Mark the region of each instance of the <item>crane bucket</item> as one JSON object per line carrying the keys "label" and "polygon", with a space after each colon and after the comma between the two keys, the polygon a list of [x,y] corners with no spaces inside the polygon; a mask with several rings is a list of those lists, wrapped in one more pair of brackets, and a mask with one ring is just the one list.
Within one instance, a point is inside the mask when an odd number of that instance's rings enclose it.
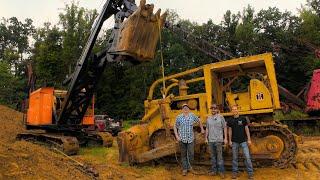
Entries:
{"label": "crane bucket", "polygon": [[145,0],[141,0],[140,4],[137,10],[122,23],[120,27],[118,37],[114,40],[116,41],[110,49],[109,52],[111,54],[128,56],[140,62],[149,61],[153,60],[155,55],[155,51],[160,34],[161,29],[163,26],[166,17],[166,13],[164,13],[160,16],[161,11],[160,9],[153,15],[154,4],[146,4]]}

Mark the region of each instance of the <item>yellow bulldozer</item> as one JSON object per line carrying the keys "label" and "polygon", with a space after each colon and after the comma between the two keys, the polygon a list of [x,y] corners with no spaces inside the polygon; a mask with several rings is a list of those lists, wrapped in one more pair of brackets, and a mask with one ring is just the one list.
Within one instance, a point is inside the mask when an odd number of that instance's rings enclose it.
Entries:
{"label": "yellow bulldozer", "polygon": [[[247,116],[250,120],[250,129],[252,136],[252,144],[250,148],[253,161],[257,166],[268,166],[273,165],[280,168],[285,167],[295,160],[297,152],[297,140],[296,135],[289,130],[287,126],[280,123],[273,119],[273,113],[281,108],[280,106],[279,95],[276,76],[273,59],[271,53],[263,54],[239,58],[208,64],[176,74],[164,77],[154,82],[150,88],[147,100],[144,101],[145,114],[139,124],[134,126],[127,130],[120,133],[117,140],[119,148],[119,162],[142,163],[158,159],[165,159],[169,160],[173,158],[179,150],[179,146],[173,135],[173,128],[177,115],[181,113],[181,105],[187,103],[194,114],[198,116],[203,124],[206,122],[207,116],[211,114],[210,106],[213,102],[218,105],[222,115],[226,117],[231,116],[231,106],[236,105],[239,107],[241,115]],[[210,160],[209,151],[204,140],[204,135],[200,133],[200,128],[195,126],[195,162],[202,164],[210,164]],[[231,161],[231,149],[225,148],[225,156],[226,161]],[[188,90],[189,87],[197,87],[190,90]]]}

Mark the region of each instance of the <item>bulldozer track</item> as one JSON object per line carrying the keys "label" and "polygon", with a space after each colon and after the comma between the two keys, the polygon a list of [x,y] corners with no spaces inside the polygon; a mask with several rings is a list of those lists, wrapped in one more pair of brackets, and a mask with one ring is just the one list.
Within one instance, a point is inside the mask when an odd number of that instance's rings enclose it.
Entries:
{"label": "bulldozer track", "polygon": [[264,137],[268,135],[276,135],[281,138],[284,143],[284,150],[281,154],[280,158],[276,160],[273,160],[272,164],[276,167],[281,168],[285,168],[287,167],[294,161],[298,151],[297,144],[295,140],[294,135],[288,128],[287,126],[282,124],[273,122],[274,123],[252,123],[250,127],[250,130],[253,136],[260,137]]}
{"label": "bulldozer track", "polygon": [[[250,126],[250,130],[251,132],[253,137],[262,138],[263,138],[270,135],[275,135],[280,138],[281,138],[284,144],[284,149],[281,154],[280,158],[276,159],[260,158],[254,159],[255,162],[258,167],[273,166],[280,168],[284,168],[288,167],[291,163],[295,162],[295,159],[297,155],[298,150],[297,143],[295,139],[294,134],[288,129],[286,125],[281,124],[277,123],[252,123]],[[151,139],[151,145],[150,143],[151,148],[158,148],[163,146],[168,143],[166,140],[164,131],[158,131]],[[231,160],[226,158],[226,161]]]}

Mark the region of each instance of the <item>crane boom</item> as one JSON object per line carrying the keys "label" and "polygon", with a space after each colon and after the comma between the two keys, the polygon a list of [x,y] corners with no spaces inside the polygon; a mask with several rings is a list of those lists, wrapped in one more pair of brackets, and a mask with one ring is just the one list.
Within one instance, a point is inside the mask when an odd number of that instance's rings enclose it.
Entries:
{"label": "crane boom", "polygon": [[193,34],[179,25],[180,24],[174,25],[167,22],[165,25],[166,28],[175,34],[183,41],[186,43],[202,52],[211,57],[216,61],[220,61],[234,58],[234,57],[230,52],[226,51],[221,48],[215,46],[211,43],[205,40],[204,39]]}
{"label": "crane boom", "polygon": [[[126,0],[122,1],[111,0],[107,0],[91,31],[91,33],[86,44],[78,61],[75,67],[75,70],[72,76],[72,79],[69,86],[67,94],[63,103],[62,109],[57,120],[57,124],[61,126],[67,126],[69,129],[71,125],[72,126],[81,128],[81,121],[89,105],[93,95],[94,91],[106,65],[106,60],[107,50],[109,49],[112,42],[109,41],[109,47],[106,47],[106,50],[94,55],[92,54],[92,50],[95,42],[103,24],[108,18],[122,10],[121,7],[124,3],[131,3],[131,7],[135,10],[136,8],[135,4],[131,2]],[[128,13],[133,11],[126,9]]]}

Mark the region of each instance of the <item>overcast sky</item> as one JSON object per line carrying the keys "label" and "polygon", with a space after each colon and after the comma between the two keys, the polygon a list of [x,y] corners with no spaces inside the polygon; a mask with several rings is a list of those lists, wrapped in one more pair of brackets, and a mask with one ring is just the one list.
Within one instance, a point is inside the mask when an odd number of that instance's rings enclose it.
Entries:
{"label": "overcast sky", "polygon": [[[306,3],[306,0],[147,0],[147,3],[154,3],[156,8],[167,9],[174,9],[182,19],[188,19],[195,22],[202,23],[206,22],[210,19],[217,23],[221,21],[224,13],[228,10],[235,12],[240,11],[249,4],[257,11],[261,9],[265,9],[270,6],[272,7],[277,6],[281,11],[287,10],[296,14],[299,8]],[[45,22],[58,23],[58,15],[62,10],[65,4],[70,2],[73,0],[0,0],[0,17],[8,18],[14,16],[22,20],[26,18],[30,18],[34,20],[34,26],[40,26]],[[74,0],[79,3],[80,6],[90,9],[96,9],[100,11],[103,5],[106,0]],[[135,1],[139,4],[139,0]]]}

